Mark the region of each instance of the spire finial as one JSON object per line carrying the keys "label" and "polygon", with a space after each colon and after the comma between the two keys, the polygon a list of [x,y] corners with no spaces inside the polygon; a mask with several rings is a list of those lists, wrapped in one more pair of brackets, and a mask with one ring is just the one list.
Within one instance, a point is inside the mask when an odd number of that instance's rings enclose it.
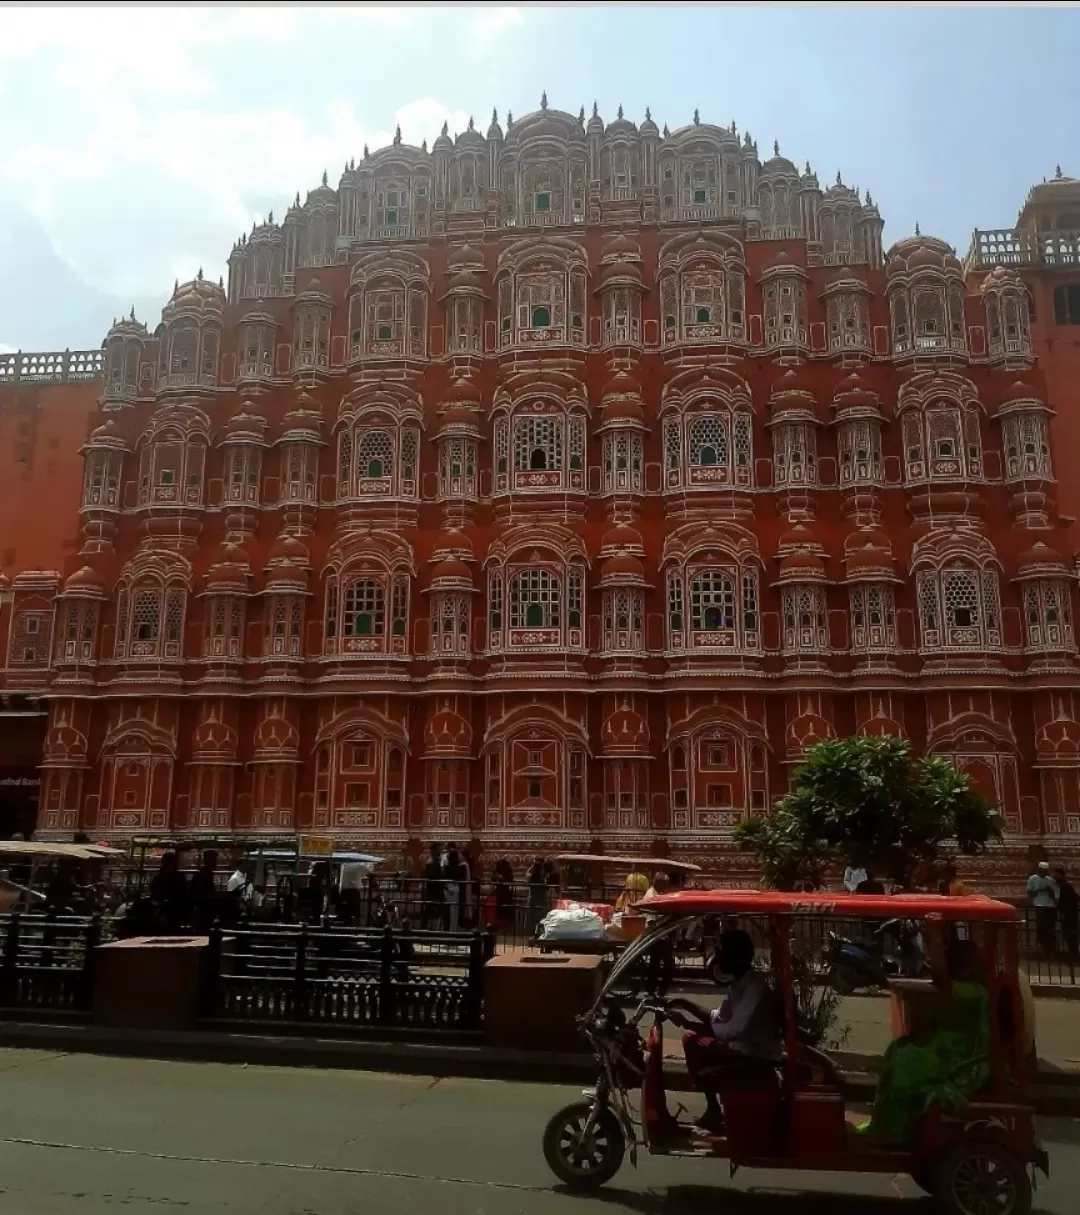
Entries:
{"label": "spire finial", "polygon": [[197,277],[198,281],[202,281],[204,277],[203,268],[200,266],[198,270]]}
{"label": "spire finial", "polygon": [[402,140],[400,124],[396,124],[395,133],[393,141],[394,145],[401,145]]}
{"label": "spire finial", "polygon": [[1059,180],[1063,177],[1062,171],[1060,163],[1056,164],[1055,178]]}
{"label": "spire finial", "polygon": [[366,142],[363,146],[363,159],[369,159],[369,148]]}
{"label": "spire finial", "polygon": [[779,157],[780,153],[780,149],[778,139],[774,139],[774,155]]}
{"label": "spire finial", "polygon": [[836,180],[835,184],[838,186],[843,185],[840,171],[838,169],[836,176]]}
{"label": "spire finial", "polygon": [[646,106],[645,117],[647,121],[651,121],[651,111],[649,106]]}
{"label": "spire finial", "polygon": [[694,125],[700,125],[699,109],[695,107],[693,118]]}
{"label": "spire finial", "polygon": [[132,305],[130,313],[130,319],[134,321],[135,319],[135,312],[134,305]]}
{"label": "spire finial", "polygon": [[272,209],[268,214],[267,222],[272,225],[274,222],[274,217]]}
{"label": "spire finial", "polygon": [[422,139],[421,151],[426,153],[427,151],[426,137]]}
{"label": "spire finial", "polygon": [[513,122],[512,112],[508,108],[507,115],[507,125],[508,131]]}
{"label": "spire finial", "polygon": [[541,110],[546,110],[548,107],[548,101],[546,91],[545,89],[542,93],[540,105]]}
{"label": "spire finial", "polygon": [[295,196],[294,206],[299,207],[300,205],[300,197],[298,189]]}
{"label": "spire finial", "polygon": [[664,138],[668,138],[670,134],[668,124],[665,122],[662,133]]}
{"label": "spire finial", "polygon": [[[441,133],[444,136],[448,136],[448,122],[444,118],[444,122],[442,126]],[[470,127],[471,125],[471,118],[470,120]]]}
{"label": "spire finial", "polygon": [[592,117],[597,119],[598,115],[598,105],[595,99],[593,103],[592,113]]}
{"label": "spire finial", "polygon": [[471,133],[475,129],[474,120],[471,114],[468,121],[468,129]]}
{"label": "spire finial", "polygon": [[579,112],[578,118],[579,124],[584,125],[585,119],[585,112],[584,105],[581,105]]}
{"label": "spire finial", "polygon": [[921,236],[921,232],[920,225],[918,221],[916,221],[915,226],[915,236]]}
{"label": "spire finial", "polygon": [[623,118],[623,107],[621,102],[620,102],[617,109],[617,118],[622,121]]}
{"label": "spire finial", "polygon": [[867,205],[873,205],[873,202],[870,190],[868,189],[866,193],[866,201]]}
{"label": "spire finial", "polygon": [[497,108],[493,107],[492,116],[492,124],[497,124],[498,121]]}

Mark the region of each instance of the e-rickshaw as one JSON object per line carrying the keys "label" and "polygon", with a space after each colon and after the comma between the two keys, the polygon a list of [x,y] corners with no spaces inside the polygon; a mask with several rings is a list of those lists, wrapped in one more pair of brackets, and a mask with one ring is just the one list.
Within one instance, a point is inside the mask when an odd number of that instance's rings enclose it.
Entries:
{"label": "e-rickshaw", "polygon": [[36,888],[41,865],[65,861],[98,865],[122,860],[125,856],[122,851],[103,844],[84,844],[20,841],[0,841],[0,868],[14,860],[29,864],[29,873],[25,882],[19,883],[6,876],[0,877],[0,911],[7,912],[25,911],[45,903],[46,895]]}
{"label": "e-rickshaw", "polygon": [[[1048,1158],[1036,1137],[1023,1042],[1016,911],[1004,903],[977,896],[792,894],[749,890],[690,890],[657,897],[644,906],[650,926],[619,958],[582,1025],[600,1067],[596,1087],[552,1117],[542,1137],[545,1157],[554,1174],[571,1189],[596,1188],[614,1177],[628,1151],[634,1165],[639,1147],[651,1154],[728,1160],[732,1174],[739,1167],[909,1174],[950,1215],[1029,1215],[1035,1167],[1048,1175]],[[800,1033],[794,987],[792,937],[797,921],[845,915],[873,921],[901,916],[923,921],[931,933],[956,932],[960,924],[980,934],[989,1012],[988,1054],[963,1064],[969,1077],[977,1075],[979,1087],[949,1108],[929,1104],[918,1117],[912,1138],[901,1146],[883,1146],[855,1129],[865,1116],[846,1111],[839,1073],[828,1053],[808,1045]],[[663,1075],[663,1025],[676,1006],[659,990],[632,993],[628,1014],[624,991],[638,958],[698,917],[718,917],[723,925],[759,924],[766,931],[783,1045],[781,1058],[762,1069],[762,1082],[719,1089],[725,1115],[723,1133],[705,1132],[669,1113]],[[922,979],[904,982],[909,998]],[[630,1094],[640,1089],[640,1108],[635,1110]]]}

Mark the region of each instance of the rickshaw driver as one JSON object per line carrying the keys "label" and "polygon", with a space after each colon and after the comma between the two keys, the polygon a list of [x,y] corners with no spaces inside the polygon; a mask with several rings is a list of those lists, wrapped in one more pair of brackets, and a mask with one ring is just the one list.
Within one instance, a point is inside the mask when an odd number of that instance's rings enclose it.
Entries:
{"label": "rickshaw driver", "polygon": [[717,1134],[724,1130],[724,1118],[719,1093],[723,1087],[750,1087],[771,1082],[782,1044],[774,997],[765,975],[754,969],[755,950],[751,936],[743,930],[722,931],[709,970],[717,982],[730,978],[726,997],[719,1009],[707,1011],[689,1001],[678,998],[667,1003],[667,1018],[687,1030],[683,1037],[684,1056],[692,1082],[706,1097],[706,1110],[696,1125]]}

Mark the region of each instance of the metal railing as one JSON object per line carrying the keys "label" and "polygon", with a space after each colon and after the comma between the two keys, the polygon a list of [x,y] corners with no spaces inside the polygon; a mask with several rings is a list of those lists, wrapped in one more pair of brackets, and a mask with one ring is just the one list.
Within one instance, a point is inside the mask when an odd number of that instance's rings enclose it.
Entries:
{"label": "metal railing", "polygon": [[98,917],[58,917],[46,919],[31,915],[13,914],[2,923],[2,956],[0,960],[0,1013],[27,1012],[72,1015],[88,1015],[92,1005],[95,950],[101,939],[101,924]]}
{"label": "metal railing", "polygon": [[494,953],[494,939],[478,931],[452,934],[395,929],[313,929],[301,927],[262,927],[233,930],[211,929],[200,994],[203,1019],[361,1030],[378,1028],[418,1032],[477,1032],[482,1026],[484,962]]}

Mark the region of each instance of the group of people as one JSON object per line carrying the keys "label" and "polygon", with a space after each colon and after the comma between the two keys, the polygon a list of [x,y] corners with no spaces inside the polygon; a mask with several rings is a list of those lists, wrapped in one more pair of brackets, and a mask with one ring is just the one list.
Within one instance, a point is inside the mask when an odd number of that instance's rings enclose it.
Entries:
{"label": "group of people", "polygon": [[[422,926],[429,929],[456,931],[460,928],[481,926],[509,930],[514,926],[516,913],[515,876],[510,859],[504,856],[495,861],[489,876],[485,877],[468,848],[432,843],[421,873]],[[537,856],[528,868],[525,879],[528,890],[527,915],[532,929],[550,908],[553,891],[559,882],[553,861]]]}

